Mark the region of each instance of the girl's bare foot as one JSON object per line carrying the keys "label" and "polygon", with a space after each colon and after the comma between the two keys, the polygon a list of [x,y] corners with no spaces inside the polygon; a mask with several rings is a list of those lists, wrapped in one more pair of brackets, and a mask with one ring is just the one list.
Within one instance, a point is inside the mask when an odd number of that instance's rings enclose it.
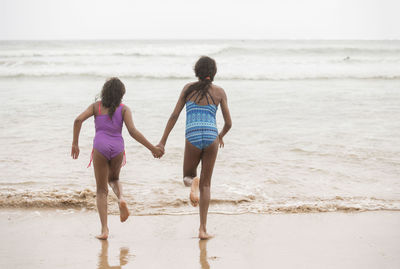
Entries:
{"label": "girl's bare foot", "polygon": [[199,239],[204,240],[205,240],[209,239],[213,237],[214,236],[209,234],[205,231],[207,230],[199,229]]}
{"label": "girl's bare foot", "polygon": [[120,216],[120,220],[121,222],[125,222],[128,218],[130,214],[126,203],[125,201],[121,199],[119,203]]}
{"label": "girl's bare foot", "polygon": [[96,236],[97,239],[102,240],[107,240],[108,238],[109,232],[108,228],[105,230],[102,229],[102,233],[101,234]]}
{"label": "girl's bare foot", "polygon": [[198,205],[199,201],[199,185],[200,179],[197,177],[195,177],[192,182],[191,187],[190,197],[190,201],[192,205],[192,206],[196,207]]}

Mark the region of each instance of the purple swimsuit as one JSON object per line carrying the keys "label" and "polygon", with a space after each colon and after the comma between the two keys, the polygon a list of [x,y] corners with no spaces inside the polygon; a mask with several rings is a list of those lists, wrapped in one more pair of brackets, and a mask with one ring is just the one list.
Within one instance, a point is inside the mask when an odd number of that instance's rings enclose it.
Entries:
{"label": "purple swimsuit", "polygon": [[[111,119],[108,114],[101,115],[101,102],[99,102],[99,114],[95,118],[95,128],[96,132],[93,144],[93,148],[100,152],[104,157],[110,160],[118,155],[122,152],[124,152],[124,141],[122,135],[123,120],[122,113],[123,104],[120,105],[115,111]],[[90,166],[90,162],[88,166]]]}

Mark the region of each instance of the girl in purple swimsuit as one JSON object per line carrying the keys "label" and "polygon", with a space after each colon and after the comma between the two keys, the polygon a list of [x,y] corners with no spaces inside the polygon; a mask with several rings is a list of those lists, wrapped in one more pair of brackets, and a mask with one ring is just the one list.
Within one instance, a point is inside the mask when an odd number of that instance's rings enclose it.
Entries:
{"label": "girl in purple swimsuit", "polygon": [[132,118],[131,110],[125,105],[121,104],[121,100],[125,93],[125,85],[117,78],[111,78],[105,83],[101,92],[101,101],[93,103],[82,113],[74,120],[73,140],[71,153],[72,159],[77,159],[79,155],[79,148],[78,143],[80,130],[83,122],[91,116],[95,116],[95,125],[96,133],[95,135],[92,156],[97,188],[96,201],[101,223],[101,234],[95,237],[104,240],[108,238],[109,231],[107,223],[107,207],[108,183],[118,198],[121,222],[126,221],[129,216],[129,211],[126,203],[122,196],[122,187],[119,181],[119,175],[125,154],[124,147],[124,141],[121,133],[124,122],[127,129],[132,137],[151,151],[154,157],[159,158],[163,155],[164,150],[151,144],[135,127]]}

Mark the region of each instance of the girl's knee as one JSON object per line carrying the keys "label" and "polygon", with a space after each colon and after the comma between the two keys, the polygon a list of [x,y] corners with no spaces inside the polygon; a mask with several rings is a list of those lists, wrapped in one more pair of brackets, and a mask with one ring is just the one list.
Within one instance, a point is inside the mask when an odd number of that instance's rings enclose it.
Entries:
{"label": "girl's knee", "polygon": [[96,191],[97,195],[108,195],[108,186],[103,187],[105,186],[98,187],[100,186],[98,186]]}
{"label": "girl's knee", "polygon": [[192,178],[196,177],[197,173],[196,174],[196,170],[190,169],[186,169],[188,170],[184,170],[183,173],[183,177],[192,177]]}
{"label": "girl's knee", "polygon": [[108,179],[109,182],[114,182],[120,179],[118,178],[120,177],[114,176],[110,176]]}

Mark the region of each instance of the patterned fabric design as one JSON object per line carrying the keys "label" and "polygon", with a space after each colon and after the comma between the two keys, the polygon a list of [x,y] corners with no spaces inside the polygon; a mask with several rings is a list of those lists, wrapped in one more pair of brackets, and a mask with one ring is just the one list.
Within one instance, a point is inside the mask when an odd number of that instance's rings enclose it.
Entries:
{"label": "patterned fabric design", "polygon": [[186,131],[185,135],[187,140],[193,145],[200,149],[204,149],[210,145],[214,142],[218,135],[218,131],[216,123],[216,118],[217,106],[212,104],[202,106],[195,103],[189,100],[186,104]]}

